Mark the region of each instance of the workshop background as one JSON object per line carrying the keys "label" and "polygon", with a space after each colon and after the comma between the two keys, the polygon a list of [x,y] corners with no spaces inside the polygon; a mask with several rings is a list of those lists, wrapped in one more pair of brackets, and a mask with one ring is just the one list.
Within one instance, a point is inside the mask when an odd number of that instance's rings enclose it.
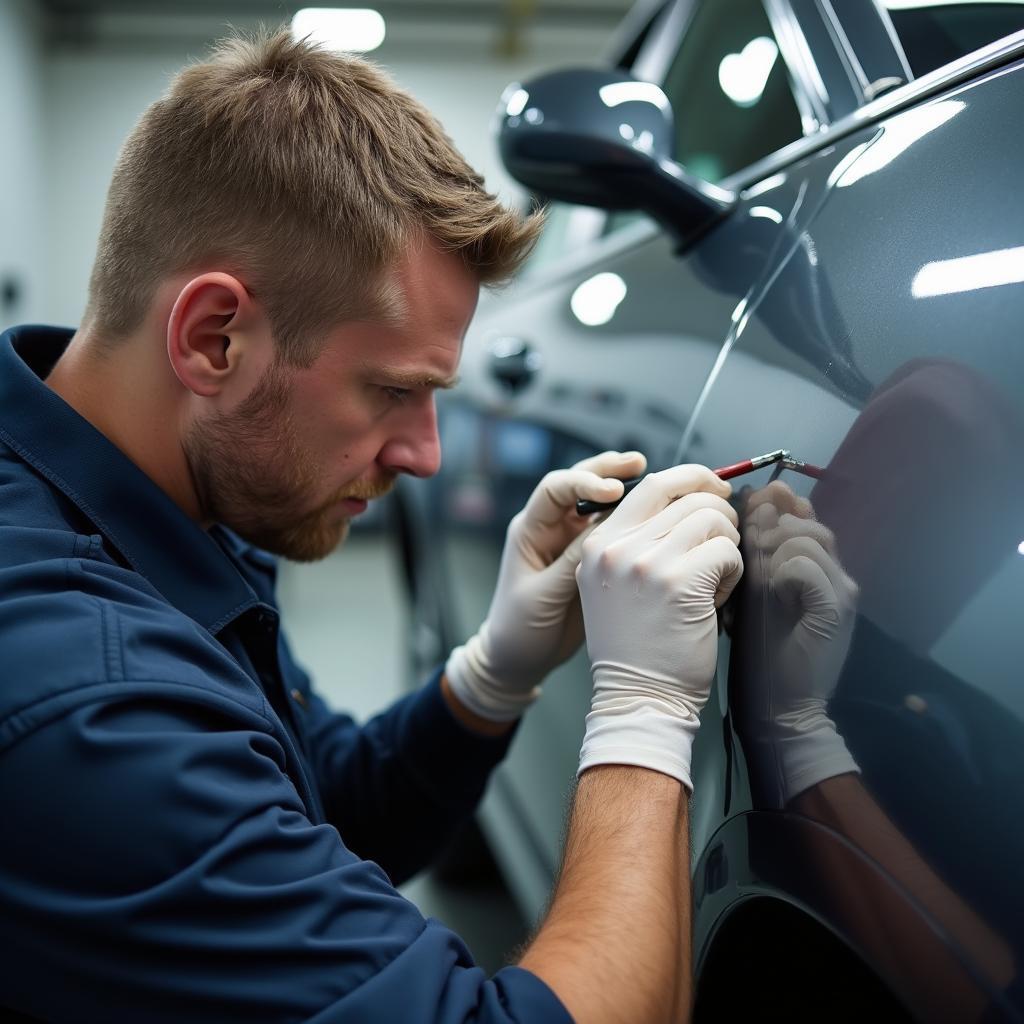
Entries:
{"label": "workshop background", "polygon": [[[161,94],[173,74],[228,30],[289,23],[299,7],[255,0],[185,0],[0,0],[0,330],[21,322],[76,326],[81,316],[108,183],[120,145],[142,111]],[[490,125],[500,96],[507,83],[548,67],[595,63],[631,0],[397,0],[374,6],[385,24],[384,42],[369,54],[437,115],[469,161],[507,202],[524,201],[498,161]],[[364,719],[407,689],[407,617],[396,557],[379,512],[355,528],[346,546],[319,564],[281,566],[280,597],[284,622],[298,659],[310,670],[318,690],[330,704]],[[531,922],[522,921],[492,865],[469,872],[430,873],[403,887],[426,914],[440,918],[462,935],[480,963],[493,972],[505,963],[528,934]]]}

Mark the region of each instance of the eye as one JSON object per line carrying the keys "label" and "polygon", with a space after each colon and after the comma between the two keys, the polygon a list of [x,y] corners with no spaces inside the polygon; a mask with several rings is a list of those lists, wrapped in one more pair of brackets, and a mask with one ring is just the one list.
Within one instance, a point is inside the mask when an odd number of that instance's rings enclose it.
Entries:
{"label": "eye", "polygon": [[397,403],[401,403],[407,400],[412,392],[408,389],[391,386],[383,386],[382,389],[391,401]]}

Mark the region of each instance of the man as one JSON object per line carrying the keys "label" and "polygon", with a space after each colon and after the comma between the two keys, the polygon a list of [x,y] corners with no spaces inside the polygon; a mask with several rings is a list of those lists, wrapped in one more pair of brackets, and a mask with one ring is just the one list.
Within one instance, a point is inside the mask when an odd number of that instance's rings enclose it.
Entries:
{"label": "man", "polygon": [[[606,453],[544,479],[510,527],[497,590],[485,624],[423,688],[362,727],[327,710],[291,657],[274,609],[272,553],[305,560],[323,557],[343,539],[349,520],[404,473],[427,477],[440,466],[433,392],[452,384],[480,285],[508,278],[527,253],[539,227],[500,208],[426,111],[370,65],[277,36],[224,42],[208,61],[187,68],[133,130],[115,167],[83,324],[77,332],[19,327],[0,340],[0,751],[2,1002],[17,1019],[108,1021],[671,1021],[685,1016],[690,1001],[687,815],[690,746],[715,667],[716,612],[742,571],[729,486],[701,466],[654,473],[599,525],[575,516],[576,498],[612,500],[645,463],[638,453]],[[391,887],[423,866],[473,808],[544,676],[578,647],[585,627],[595,684],[563,869],[548,917],[519,963],[487,980],[456,936],[423,916]]]}

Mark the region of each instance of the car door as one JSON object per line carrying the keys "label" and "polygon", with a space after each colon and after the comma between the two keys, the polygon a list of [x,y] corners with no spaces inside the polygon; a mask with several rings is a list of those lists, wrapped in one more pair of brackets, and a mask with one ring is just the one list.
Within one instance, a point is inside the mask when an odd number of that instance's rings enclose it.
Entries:
{"label": "car door", "polygon": [[[1024,204],[1020,188],[1024,140],[1010,125],[1024,100],[1024,31],[1001,41],[986,17],[1015,28],[1024,25],[1024,5],[901,5],[893,12],[919,79],[866,107],[805,158],[827,181],[817,197],[790,221],[781,256],[744,310],[744,323],[731,334],[685,438],[684,459],[715,464],[747,451],[786,447],[811,470],[762,471],[750,481],[758,496],[774,474],[830,533],[788,520],[809,542],[761,568],[749,557],[724,653],[728,661],[732,774],[722,804],[731,805],[711,879],[707,860],[697,867],[700,947],[733,905],[756,894],[777,894],[809,910],[858,951],[918,1018],[932,1020],[1023,1020],[1024,901],[1020,892],[1024,834],[1017,810],[1024,802],[1024,485],[1020,472],[1024,427]],[[817,560],[835,592],[851,583],[849,630],[824,586],[798,591],[820,602],[817,637],[800,641],[793,575],[815,578]],[[788,777],[784,745],[795,723],[815,723],[830,734],[802,784]],[[731,832],[736,857],[723,871],[721,848]],[[956,63],[928,60],[930,42]],[[771,204],[770,189],[755,202]]]}
{"label": "car door", "polygon": [[[753,203],[748,216],[728,220],[686,253],[680,255],[667,235],[645,218],[557,206],[534,260],[508,290],[483,302],[465,343],[459,390],[438,402],[444,464],[437,478],[417,485],[449,612],[437,654],[474,631],[488,610],[507,524],[544,473],[606,448],[643,450],[653,471],[676,461],[681,435],[748,292],[769,265],[791,211],[807,203],[810,184],[793,176],[777,184],[772,208]],[[677,111],[678,154],[710,179],[726,184],[749,171],[749,165],[820,127],[828,109],[803,91],[800,77],[781,55],[772,23],[758,0],[716,0],[704,4],[674,3],[651,30],[633,69],[664,84]],[[481,814],[494,849],[523,908],[534,917],[544,907],[558,863],[566,800],[574,775],[592,683],[583,651],[546,681],[541,707],[525,718],[506,763],[499,768]]]}

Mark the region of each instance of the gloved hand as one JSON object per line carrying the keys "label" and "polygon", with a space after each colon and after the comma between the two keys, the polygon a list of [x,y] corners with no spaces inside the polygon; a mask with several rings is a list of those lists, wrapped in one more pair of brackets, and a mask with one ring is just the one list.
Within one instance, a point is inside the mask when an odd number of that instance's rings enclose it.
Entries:
{"label": "gloved hand", "polygon": [[648,476],[586,539],[577,576],[595,687],[581,752],[579,772],[600,764],[625,764],[653,769],[678,779],[691,791],[690,758],[700,710],[708,699],[717,657],[717,611],[742,575],[736,513],[726,500],[732,488],[704,466],[682,465]]}
{"label": "gloved hand", "polygon": [[849,647],[856,615],[857,585],[841,568],[833,534],[814,518],[810,502],[795,495],[785,484],[776,481],[744,498],[742,525],[744,558],[748,573],[739,642],[742,687],[736,694],[739,721],[763,786],[771,787],[770,801],[782,807],[802,791],[831,776],[860,770],[828,715],[828,703],[835,690]]}
{"label": "gloved hand", "polygon": [[496,590],[486,619],[474,637],[453,651],[444,670],[452,690],[461,703],[480,717],[499,722],[515,720],[538,696],[537,686],[545,676],[575,652],[584,638],[575,574],[583,541],[596,525],[596,516],[582,517],[575,512],[576,500],[614,501],[623,494],[622,480],[638,476],[646,469],[646,458],[638,452],[606,452],[575,464],[571,469],[550,472],[541,481],[522,510],[509,523]]}

